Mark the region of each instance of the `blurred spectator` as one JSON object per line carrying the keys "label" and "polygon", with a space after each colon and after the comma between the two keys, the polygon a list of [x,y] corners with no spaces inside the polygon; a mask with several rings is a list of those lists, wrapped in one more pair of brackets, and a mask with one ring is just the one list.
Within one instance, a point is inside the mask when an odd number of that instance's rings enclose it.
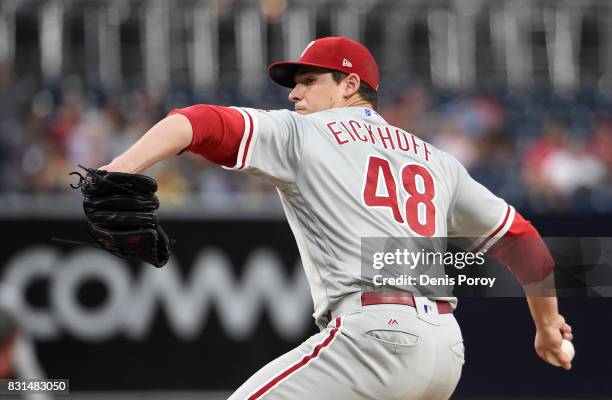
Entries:
{"label": "blurred spectator", "polygon": [[571,201],[572,195],[580,189],[592,189],[606,178],[606,172],[604,164],[590,152],[586,148],[582,141],[572,136],[560,122],[549,120],[544,127],[543,136],[534,142],[526,151],[523,166],[523,174],[529,192],[535,204],[540,207],[552,208],[557,210],[567,208]]}
{"label": "blurred spectator", "polygon": [[429,141],[437,130],[436,123],[438,119],[433,113],[430,93],[422,87],[418,87],[407,90],[401,94],[397,100],[383,106],[381,112],[385,119],[392,125],[399,127],[424,139]]}
{"label": "blurred spectator", "polygon": [[468,169],[472,166],[478,155],[477,152],[476,143],[470,138],[469,134],[458,125],[449,120],[441,124],[440,129],[433,137],[432,143],[440,149],[453,155]]}
{"label": "blurred spectator", "polygon": [[[522,169],[523,177],[529,193],[534,203],[553,203],[556,199],[555,188],[544,173],[544,165],[550,156],[563,147],[566,134],[564,127],[557,121],[549,120],[545,123],[542,136],[529,145],[524,153]],[[561,206],[564,204],[562,200],[558,205]]]}
{"label": "blurred spectator", "polygon": [[180,173],[176,159],[165,160],[160,166],[159,172],[155,174],[157,179],[159,188],[157,194],[161,202],[166,205],[173,207],[179,207],[183,205],[186,197],[189,193],[189,183]]}
{"label": "blurred spectator", "polygon": [[592,139],[591,140],[588,147],[589,151],[606,165],[609,171],[612,171],[612,119],[603,119],[598,120],[595,126]]}
{"label": "blurred spectator", "polygon": [[550,154],[542,164],[542,171],[544,178],[549,180],[553,188],[564,197],[569,197],[576,191],[581,188],[591,189],[605,178],[605,168],[602,162],[587,152],[583,145],[580,141],[571,138],[564,147],[557,149]]}

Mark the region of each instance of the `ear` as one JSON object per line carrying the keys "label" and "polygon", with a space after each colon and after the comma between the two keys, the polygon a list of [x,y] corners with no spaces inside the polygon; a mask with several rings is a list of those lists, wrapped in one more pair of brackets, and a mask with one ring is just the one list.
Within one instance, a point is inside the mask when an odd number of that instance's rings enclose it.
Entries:
{"label": "ear", "polygon": [[350,73],[346,78],[345,76],[345,86],[344,97],[347,98],[351,97],[353,95],[358,92],[360,85],[360,79],[358,75],[354,73]]}

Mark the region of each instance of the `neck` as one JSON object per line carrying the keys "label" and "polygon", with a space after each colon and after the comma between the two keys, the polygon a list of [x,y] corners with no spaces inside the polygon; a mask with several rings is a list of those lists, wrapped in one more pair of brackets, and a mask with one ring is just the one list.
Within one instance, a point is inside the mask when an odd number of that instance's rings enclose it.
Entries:
{"label": "neck", "polygon": [[349,98],[344,100],[340,102],[341,103],[335,106],[337,107],[364,107],[374,109],[373,105],[359,96],[355,95]]}

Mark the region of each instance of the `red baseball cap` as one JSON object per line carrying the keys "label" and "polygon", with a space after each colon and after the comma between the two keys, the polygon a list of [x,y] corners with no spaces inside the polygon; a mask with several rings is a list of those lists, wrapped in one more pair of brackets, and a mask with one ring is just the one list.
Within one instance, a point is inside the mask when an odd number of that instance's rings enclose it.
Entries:
{"label": "red baseball cap", "polygon": [[376,91],[378,90],[379,80],[379,72],[377,64],[373,56],[365,46],[358,42],[342,37],[326,37],[310,42],[297,62],[281,61],[271,64],[268,69],[268,74],[273,81],[283,86],[293,88],[295,84],[294,76],[300,66],[308,66],[324,68],[343,72],[347,74],[356,73],[359,77]]}

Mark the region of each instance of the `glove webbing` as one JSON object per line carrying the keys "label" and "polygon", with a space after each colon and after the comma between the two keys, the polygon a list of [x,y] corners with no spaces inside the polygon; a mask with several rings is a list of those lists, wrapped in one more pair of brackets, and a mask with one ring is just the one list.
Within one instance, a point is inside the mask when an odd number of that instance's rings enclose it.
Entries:
{"label": "glove webbing", "polygon": [[[89,174],[93,175],[111,185],[115,187],[123,190],[131,194],[136,196],[140,196],[141,194],[133,191],[126,187],[118,184],[112,181],[107,179],[103,176],[97,173],[97,170],[91,168],[87,168],[79,164],[77,166],[84,170]],[[74,171],[69,174],[69,176],[76,175],[79,177],[79,181],[76,185],[70,184],[73,189],[80,189],[84,185],[88,185],[87,178],[82,175],[78,172]]]}

